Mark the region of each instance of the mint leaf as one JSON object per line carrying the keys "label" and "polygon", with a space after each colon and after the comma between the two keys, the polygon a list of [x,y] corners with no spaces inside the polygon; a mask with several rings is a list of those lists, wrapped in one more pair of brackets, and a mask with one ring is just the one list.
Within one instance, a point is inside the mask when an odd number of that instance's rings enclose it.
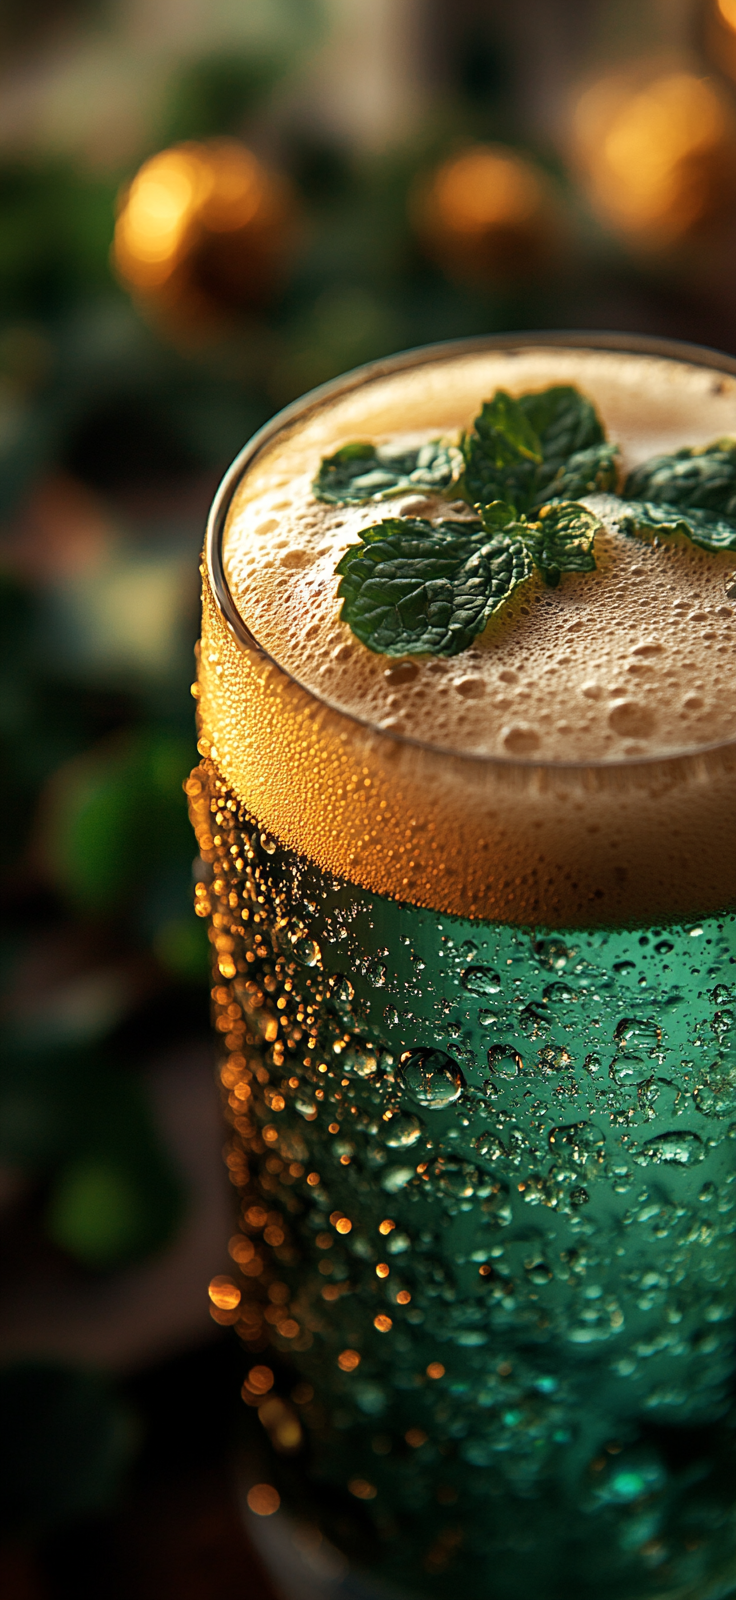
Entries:
{"label": "mint leaf", "polygon": [[614,450],[606,444],[603,430],[592,403],[573,386],[553,386],[541,392],[526,394],[514,399],[501,389],[483,406],[472,431],[464,436],[462,446],[465,460],[464,493],[478,507],[499,499],[514,505],[519,513],[535,509],[554,497],[569,497],[610,487],[615,483]]}
{"label": "mint leaf", "polygon": [[[523,542],[504,533],[486,531],[481,524],[449,521],[433,524],[425,520],[392,518],[360,531],[361,544],[348,548],[336,568],[341,577],[338,593],[343,601],[341,617],[368,649],[391,656],[423,654],[454,656],[462,652],[483,629],[490,616],[532,570]],[[512,507],[503,507],[506,525],[513,517]]]}
{"label": "mint leaf", "polygon": [[633,469],[626,481],[623,494],[627,500],[639,500],[677,508],[681,511],[703,510],[736,520],[736,441],[724,437],[705,447],[680,449],[673,454],[654,457]]}
{"label": "mint leaf", "polygon": [[657,538],[677,535],[685,536],[698,546],[710,552],[736,550],[736,524],[709,511],[696,508],[688,509],[685,515],[676,505],[658,504],[649,501],[621,501],[617,503],[611,517],[623,535],[651,541]]}
{"label": "mint leaf", "polygon": [[463,490],[468,500],[478,507],[500,501],[511,504],[519,510],[525,510],[531,502],[535,471],[543,464],[541,441],[524,414],[520,402],[499,389],[490,401],[483,403],[472,432],[463,436],[462,447],[465,464]]}
{"label": "mint leaf", "polygon": [[550,587],[557,587],[563,572],[588,572],[596,569],[593,547],[596,532],[601,528],[601,523],[595,515],[580,505],[568,502],[556,502],[542,508],[536,521],[527,523],[526,531],[521,532],[521,537],[543,581]]}
{"label": "mint leaf", "polygon": [[316,498],[331,504],[359,504],[369,500],[383,500],[408,491],[439,493],[446,491],[462,470],[462,458],[455,447],[441,440],[433,440],[416,449],[406,451],[359,441],[345,445],[331,456],[323,459],[312,487]]}
{"label": "mint leaf", "polygon": [[535,520],[529,520],[525,517],[509,522],[508,517],[510,508],[502,502],[495,502],[481,512],[484,528],[495,537],[502,531],[506,538],[520,540],[545,583],[552,588],[557,586],[563,572],[585,572],[595,570],[596,566],[593,550],[594,535],[603,526],[597,517],[583,506],[568,502],[553,502],[542,508]]}
{"label": "mint leaf", "polygon": [[563,464],[548,485],[547,498],[571,501],[576,501],[589,494],[604,492],[615,492],[618,474],[617,467],[617,447],[604,442],[574,453]]}

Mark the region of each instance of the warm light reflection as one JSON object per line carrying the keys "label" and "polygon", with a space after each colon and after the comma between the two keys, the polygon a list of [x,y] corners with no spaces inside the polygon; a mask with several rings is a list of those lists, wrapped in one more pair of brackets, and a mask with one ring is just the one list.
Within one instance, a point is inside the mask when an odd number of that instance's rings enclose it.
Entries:
{"label": "warm light reflection", "polygon": [[736,129],[732,110],[719,92],[707,81],[684,71],[661,76],[634,91],[623,79],[602,79],[583,95],[576,110],[575,127],[579,155],[588,173],[594,202],[616,229],[654,247],[681,240],[721,215],[728,204],[736,169]]}
{"label": "warm light reflection", "polygon": [[716,9],[721,20],[731,29],[736,33],[736,0],[717,0]]}
{"label": "warm light reflection", "polygon": [[202,144],[186,143],[158,153],[143,165],[122,196],[114,236],[113,259],[120,276],[147,302],[189,320],[262,298],[277,280],[292,208],[288,187],[280,176],[266,170],[248,149],[234,140],[217,140]]}
{"label": "warm light reflection", "polygon": [[528,160],[512,150],[496,145],[475,145],[444,162],[416,196],[414,204],[415,221],[429,254],[434,254],[445,267],[457,274],[503,280],[520,272],[530,274],[546,263],[557,240],[558,226],[550,187],[544,175]]}

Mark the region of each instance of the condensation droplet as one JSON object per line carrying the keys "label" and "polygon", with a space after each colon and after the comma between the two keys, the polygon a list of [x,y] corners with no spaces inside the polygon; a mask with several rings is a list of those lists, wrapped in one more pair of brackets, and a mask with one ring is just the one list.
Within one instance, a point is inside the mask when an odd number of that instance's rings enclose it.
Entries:
{"label": "condensation droplet", "polygon": [[494,994],[500,992],[501,982],[499,974],[489,967],[481,965],[473,965],[465,969],[461,974],[461,983],[464,989],[469,993],[477,995]]}
{"label": "condensation droplet", "polygon": [[706,1152],[699,1135],[691,1131],[684,1130],[657,1135],[643,1145],[634,1158],[639,1164],[667,1165],[675,1167],[691,1166],[703,1159]]}
{"label": "condensation droplet", "polygon": [[419,1104],[430,1110],[441,1110],[454,1103],[459,1097],[465,1085],[463,1074],[455,1061],[443,1052],[432,1049],[419,1049],[405,1054],[401,1059],[399,1078],[403,1086]]}
{"label": "condensation droplet", "polygon": [[392,1116],[387,1126],[387,1131],[385,1135],[385,1143],[391,1148],[407,1148],[413,1146],[422,1135],[425,1126],[418,1116],[408,1113],[399,1112]]}
{"label": "condensation droplet", "polygon": [[523,1063],[520,1054],[512,1047],[505,1045],[496,1045],[489,1049],[487,1055],[488,1067],[495,1076],[508,1080],[516,1077],[523,1071]]}

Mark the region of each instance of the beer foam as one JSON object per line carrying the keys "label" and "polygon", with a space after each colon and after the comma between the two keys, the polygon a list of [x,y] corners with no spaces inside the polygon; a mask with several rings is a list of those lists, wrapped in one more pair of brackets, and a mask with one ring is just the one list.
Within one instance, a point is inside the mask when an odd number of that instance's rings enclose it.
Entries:
{"label": "beer foam", "polygon": [[396,661],[369,651],[341,619],[336,566],[345,549],[358,542],[359,530],[394,515],[439,519],[469,514],[466,506],[411,493],[387,502],[335,508],[316,501],[311,488],[322,455],[354,436],[408,447],[470,425],[481,401],[502,385],[516,392],[574,378],[596,403],[611,440],[621,440],[624,471],[656,451],[736,432],[736,396],[713,391],[713,376],[691,371],[672,395],[669,364],[650,362],[637,396],[630,391],[630,361],[610,356],[572,364],[548,351],[545,358],[465,362],[430,426],[396,434],[396,424],[410,419],[417,374],[403,375],[383,385],[382,405],[355,419],[354,396],[319,420],[319,427],[293,433],[246,478],[234,503],[225,539],[225,571],[237,607],[260,642],[299,681],[346,713],[418,740],[461,753],[558,761],[616,760],[695,749],[736,736],[736,606],[726,595],[736,566],[736,553],[709,554],[685,541],[652,547],[613,530],[610,497],[594,496],[585,502],[610,524],[596,540],[596,573],[565,575],[555,591],[534,574],[495,616],[471,647],[453,659],[424,657]]}
{"label": "beer foam", "polygon": [[[412,445],[469,427],[482,401],[500,386],[515,394],[571,381],[594,401],[609,438],[620,445],[623,471],[654,454],[736,433],[736,381],[729,375],[692,363],[621,352],[533,347],[464,354],[369,378],[336,398],[311,405],[255,456],[233,496],[222,545],[225,577],[238,612],[272,662],[242,648],[234,675],[224,671],[232,647],[206,607],[202,677],[204,741],[240,796],[278,836],[363,884],[443,909],[516,921],[583,922],[712,909],[735,897],[734,848],[721,811],[703,856],[723,834],[723,850],[708,870],[693,854],[687,828],[700,829],[712,802],[732,803],[736,716],[736,604],[731,601],[736,555],[705,553],[685,540],[652,546],[617,533],[608,496],[587,500],[605,525],[595,544],[596,572],[565,575],[556,591],[530,576],[467,651],[454,658],[386,658],[365,648],[341,619],[335,565],[361,529],[395,514],[437,519],[470,514],[465,506],[414,494],[352,507],[324,506],[311,493],[321,458],[352,438]],[[386,846],[388,815],[398,820]]]}

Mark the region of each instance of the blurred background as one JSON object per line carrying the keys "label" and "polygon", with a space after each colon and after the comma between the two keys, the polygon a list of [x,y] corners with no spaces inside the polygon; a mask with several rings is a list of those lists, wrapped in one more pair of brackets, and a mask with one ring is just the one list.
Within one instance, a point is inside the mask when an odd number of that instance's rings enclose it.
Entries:
{"label": "blurred background", "polygon": [[531,328],[594,328],[666,335],[736,351],[736,0],[308,0],[0,0],[0,741],[3,757],[0,887],[4,907],[0,973],[0,1590],[7,1600],[57,1600],[105,1591],[114,1600],[215,1600],[271,1593],[239,1515],[232,1485],[237,1452],[257,1452],[258,1420],[239,1400],[245,1360],[229,1325],[237,1316],[207,1284],[227,1271],[232,1218],[208,1022],[207,935],[192,913],[192,847],[181,784],[196,757],[190,689],[197,624],[197,561],[207,507],[222,471],[255,428],[301,392],[367,359],[436,339]]}

